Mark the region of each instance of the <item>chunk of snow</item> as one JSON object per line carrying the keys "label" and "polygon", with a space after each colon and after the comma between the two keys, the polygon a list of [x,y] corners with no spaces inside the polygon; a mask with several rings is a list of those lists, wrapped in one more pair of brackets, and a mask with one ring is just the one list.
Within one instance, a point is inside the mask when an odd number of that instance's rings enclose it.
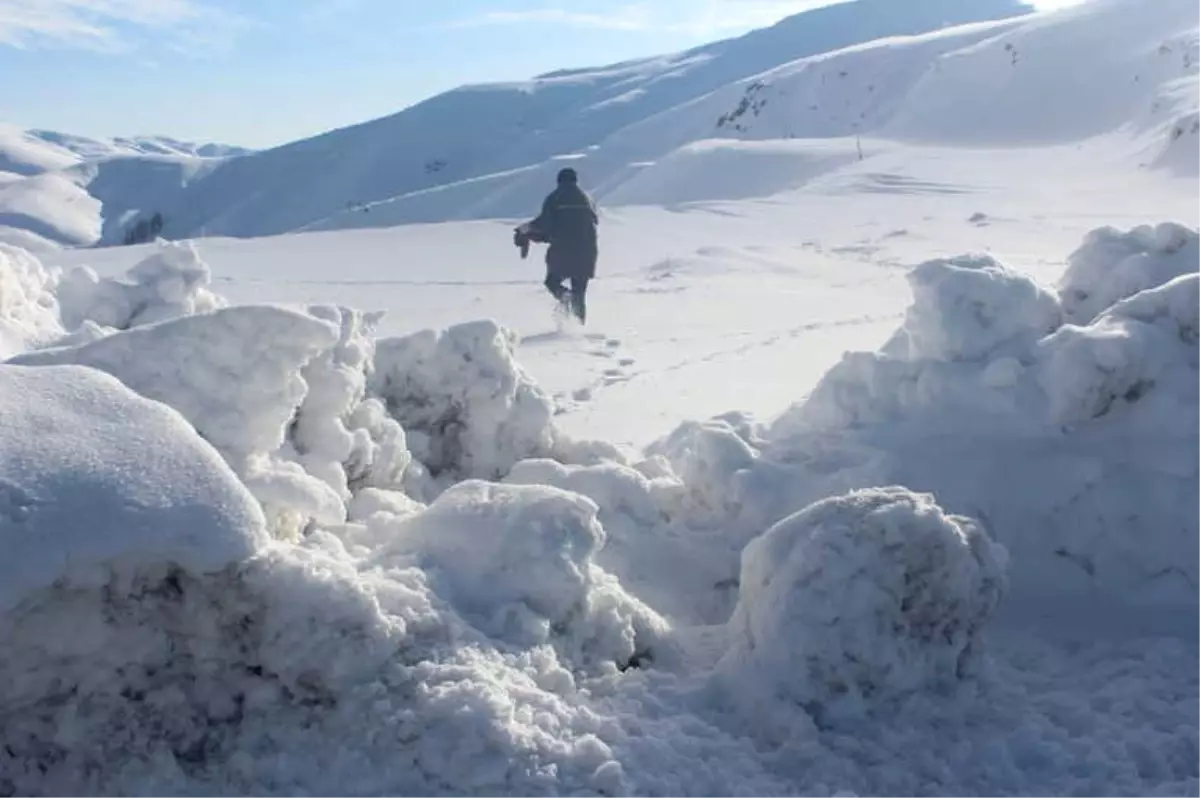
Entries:
{"label": "chunk of snow", "polygon": [[1080,247],[1069,256],[1067,268],[1059,285],[1066,319],[1076,324],[1087,324],[1108,307],[1143,290],[1164,284],[1176,276],[1200,271],[1200,234],[1176,223],[1162,223],[1155,226],[1143,225],[1124,233],[1110,226],[1090,232]]}
{"label": "chunk of snow", "polygon": [[735,642],[720,666],[733,672],[739,681],[816,713],[880,700],[918,689],[952,683],[970,673],[981,650],[983,629],[1004,593],[1006,554],[970,519],[945,513],[930,496],[895,487],[864,490],[821,501],[780,522],[747,546],[742,557],[741,596],[730,624]]}
{"label": "chunk of snow", "polygon": [[390,543],[368,561],[367,567],[411,560],[432,575],[437,592],[490,637],[524,646],[551,643],[581,669],[625,665],[665,635],[665,623],[652,610],[624,592],[619,583],[592,562],[605,539],[595,504],[582,496],[546,486],[499,485],[469,479],[447,490],[425,511],[394,522]]}
{"label": "chunk of snow", "polygon": [[266,542],[264,519],[257,504],[214,450],[198,436],[176,411],[137,395],[108,375],[77,366],[27,367],[0,365],[0,536],[6,553],[0,565],[0,612],[7,610],[32,592],[57,584],[95,586],[118,580],[124,584],[137,572],[178,568],[193,574],[209,573],[251,556]]}
{"label": "chunk of snow", "polygon": [[60,337],[63,333],[55,293],[55,279],[32,254],[22,249],[0,243],[0,359],[4,359],[25,349]]}
{"label": "chunk of snow", "polygon": [[551,453],[553,442],[553,400],[517,364],[512,353],[518,341],[513,333],[488,320],[458,325],[437,333],[430,330],[404,337],[377,341],[374,373],[369,380],[370,393],[385,400],[389,414],[404,427],[412,454],[435,476],[452,481],[467,478],[500,479],[519,460]]}
{"label": "chunk of snow", "polygon": [[337,342],[336,327],[307,314],[270,306],[242,306],[135,327],[85,344],[27,352],[10,362],[26,365],[80,364],[111,373],[136,392],[176,408],[230,463],[262,502],[278,535],[295,535],[310,517],[334,524],[345,519],[342,497],[324,481],[305,472],[299,465],[285,463],[280,454],[290,423],[309,390],[300,372],[307,362]]}
{"label": "chunk of snow", "polygon": [[368,376],[373,368],[374,341],[371,335],[378,316],[336,306],[313,306],[308,309],[310,314],[338,326],[339,340],[308,362],[301,373],[309,388],[290,428],[289,442],[306,471],[322,479],[343,499],[349,499],[352,489],[364,485],[394,487],[399,485],[412,458],[407,448],[405,433],[396,421],[388,417],[381,402],[365,396]]}
{"label": "chunk of snow", "polygon": [[58,291],[63,323],[71,331],[87,321],[121,330],[171,318],[209,312],[224,307],[225,301],[210,290],[211,270],[201,259],[192,243],[159,241],[156,252],[133,266],[123,279],[100,278],[90,267],[78,266],[64,277]]}
{"label": "chunk of snow", "polygon": [[[1084,600],[1130,611],[1159,607],[1194,611],[1200,537],[1196,513],[1200,427],[1196,411],[1200,391],[1196,337],[1200,279],[1193,273],[1176,277],[1155,258],[1121,258],[1126,268],[1145,267],[1126,286],[1168,279],[1102,310],[1086,326],[1070,323],[1035,341],[1028,326],[993,350],[994,335],[984,330],[972,351],[978,359],[945,361],[931,357],[963,354],[960,343],[922,347],[906,337],[909,325],[881,353],[851,353],[825,375],[809,397],[783,414],[771,428],[757,468],[740,482],[744,503],[789,512],[815,499],[878,484],[904,484],[933,493],[952,512],[987,518],[991,532],[1014,555],[1013,598],[1027,609]],[[1019,291],[1028,307],[1010,307],[1013,319],[1051,320],[1037,310],[1049,306],[1039,292]],[[1141,246],[1142,237],[1104,233],[1089,236],[1091,242],[1116,240]],[[1172,240],[1195,240],[1193,232]]]}
{"label": "chunk of snow", "polygon": [[975,360],[992,354],[1003,346],[1020,352],[1059,326],[1062,320],[1057,298],[1027,277],[1009,269],[988,255],[928,261],[917,267],[907,275],[913,292],[913,301],[907,313],[903,328],[909,347],[908,358],[946,361]]}
{"label": "chunk of snow", "polygon": [[[1104,416],[1118,405],[1131,405],[1152,398],[1174,401],[1169,408],[1157,403],[1152,412],[1162,422],[1172,418],[1188,419],[1200,398],[1197,368],[1197,337],[1200,332],[1200,274],[1193,273],[1178,277],[1165,284],[1136,294],[1106,309],[1086,328],[1068,324],[1040,344],[1038,378],[1047,395],[1053,420],[1068,425]],[[1195,424],[1188,424],[1179,430],[1195,432]]]}
{"label": "chunk of snow", "polygon": [[163,402],[180,411],[210,443],[229,456],[279,450],[285,440],[285,428],[308,391],[299,371],[311,358],[337,341],[335,329],[326,322],[291,310],[269,306],[239,306],[204,315],[180,318],[128,330],[79,346],[48,349],[23,354],[11,362],[28,365],[83,364],[111,373],[139,394]]}

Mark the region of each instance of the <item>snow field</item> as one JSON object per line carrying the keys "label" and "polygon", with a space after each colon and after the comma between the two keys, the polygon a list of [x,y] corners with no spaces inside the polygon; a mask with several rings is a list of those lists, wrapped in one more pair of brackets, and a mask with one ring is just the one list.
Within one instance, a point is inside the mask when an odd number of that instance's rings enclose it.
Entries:
{"label": "snow field", "polygon": [[[0,622],[10,655],[0,659],[1,786],[15,792],[209,792],[743,794],[938,792],[1197,792],[1196,682],[1194,645],[1185,639],[1090,641],[1067,656],[1033,642],[994,647],[1034,618],[1089,602],[1136,616],[1195,611],[1199,296],[1195,230],[1168,227],[1089,235],[1055,290],[979,254],[930,261],[909,273],[915,299],[895,337],[879,352],[848,354],[802,402],[768,425],[738,414],[684,424],[633,461],[600,442],[569,440],[554,427],[551,400],[515,361],[513,335],[490,321],[376,340],[377,316],[338,307],[223,306],[193,251],[168,244],[120,281],[49,273],[31,256],[6,249],[0,267],[4,331],[15,354],[1,366],[0,444],[8,457],[0,474],[0,535],[16,541]],[[1079,664],[1094,683],[1086,700],[1058,695],[1037,676]]]}

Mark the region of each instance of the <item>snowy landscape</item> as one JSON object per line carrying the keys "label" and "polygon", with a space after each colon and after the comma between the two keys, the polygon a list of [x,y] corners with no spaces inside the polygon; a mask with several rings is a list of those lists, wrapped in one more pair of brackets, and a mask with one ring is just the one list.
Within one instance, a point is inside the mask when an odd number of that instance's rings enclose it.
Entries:
{"label": "snowy landscape", "polygon": [[[107,140],[0,126],[0,632],[0,794],[1200,795],[1200,10],[1193,0],[1098,0],[1038,13],[1010,0],[856,0],[680,54],[447,92],[389,117],[262,151],[149,136]],[[511,239],[568,164],[600,204],[600,259],[586,328],[556,319],[538,248],[522,261]]]}

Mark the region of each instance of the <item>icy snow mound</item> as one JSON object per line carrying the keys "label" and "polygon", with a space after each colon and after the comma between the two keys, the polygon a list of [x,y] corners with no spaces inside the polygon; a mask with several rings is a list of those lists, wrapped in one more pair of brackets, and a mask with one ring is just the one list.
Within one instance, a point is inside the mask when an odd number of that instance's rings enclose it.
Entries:
{"label": "icy snow mound", "polygon": [[1174,223],[1163,223],[1155,226],[1144,225],[1125,233],[1110,227],[1101,228],[1090,233],[1079,248],[1069,256],[1067,269],[1059,286],[1067,321],[1078,324],[1088,324],[1106,308],[1145,289],[1164,284],[1176,276],[1200,271],[1200,239],[1195,231]]}
{"label": "icy snow mound", "polygon": [[285,427],[308,390],[299,372],[307,362],[338,340],[333,326],[306,314],[271,306],[239,306],[204,315],[173,319],[124,331],[80,346],[53,348],[22,354],[10,362],[26,365],[79,364],[110,373],[138,393],[172,406],[193,424],[203,437],[224,453],[236,456],[278,450],[285,441]]}
{"label": "icy snow mound", "polygon": [[605,543],[605,532],[597,520],[597,506],[585,497],[543,485],[501,485],[469,479],[444,492],[426,511],[390,523],[387,545],[367,560],[367,568],[411,561],[430,574],[435,590],[488,637],[522,647],[551,644],[569,661],[582,669],[625,667],[648,656],[652,647],[663,640],[667,625],[657,614],[625,592],[617,580],[594,564],[595,554]]}
{"label": "icy snow mound", "polygon": [[500,479],[518,460],[551,454],[554,444],[552,399],[517,363],[513,354],[517,341],[514,334],[489,320],[458,325],[442,331],[429,330],[408,336],[377,341],[374,368],[368,384],[370,393],[385,400],[389,414],[404,427],[412,454],[444,485],[467,478]]}
{"label": "icy snow mound", "polygon": [[0,243],[0,360],[31,347],[59,338],[64,332],[59,319],[59,310],[55,295],[56,282],[53,275],[45,269],[37,259],[24,250]]}
{"label": "icy snow mound", "polygon": [[1057,296],[1028,278],[1008,269],[991,257],[984,255],[930,261],[920,265],[907,276],[913,292],[913,302],[906,315],[903,332],[912,356],[944,361],[974,360],[995,353],[1003,347],[1020,352],[1061,324],[1062,316]]}
{"label": "icy snow mound", "polygon": [[257,504],[214,450],[200,438],[175,411],[137,395],[106,374],[79,367],[30,368],[0,365],[0,535],[6,555],[0,563],[0,612],[7,611],[31,593],[54,584],[97,588],[151,569],[173,567],[196,575],[216,571],[257,551],[266,541],[264,520]]}
{"label": "icy snow mound", "polygon": [[742,557],[741,596],[730,624],[735,640],[719,669],[754,689],[802,707],[820,719],[821,713],[854,707],[924,688],[948,685],[972,673],[981,655],[982,631],[1004,592],[1006,555],[971,519],[946,514],[930,496],[895,487],[871,489],[823,500],[782,521],[747,546]]}
{"label": "icy snow mound", "polygon": [[211,291],[211,270],[201,259],[192,243],[160,241],[156,252],[131,268],[124,279],[101,278],[88,266],[77,267],[64,277],[58,291],[63,323],[71,331],[89,321],[101,326],[120,330],[170,318],[209,312],[224,307],[225,301]]}
{"label": "icy snow mound", "polygon": [[[1102,312],[1087,328],[1067,324],[1040,344],[1038,378],[1050,404],[1051,416],[1059,423],[1073,425],[1093,420],[1120,409],[1139,416],[1151,425],[1163,419],[1190,419],[1200,400],[1197,340],[1200,335],[1200,273],[1177,277],[1164,285],[1142,291]],[[1194,424],[1180,425],[1179,432],[1195,434],[1198,427]]]}
{"label": "icy snow mound", "polygon": [[366,395],[368,375],[373,371],[374,349],[373,330],[382,314],[368,314],[338,306],[311,306],[307,311],[314,317],[336,326],[339,336],[336,343],[309,361],[301,373],[308,390],[289,428],[288,447],[307,472],[320,478],[344,500],[349,500],[354,492],[367,487],[385,489],[399,487],[412,460],[404,431],[396,421],[388,416],[382,401]]}
{"label": "icy snow mound", "polygon": [[345,519],[345,505],[336,491],[282,454],[290,424],[310,388],[301,374],[304,365],[337,343],[339,333],[334,325],[310,315],[272,306],[242,306],[154,323],[107,335],[91,342],[28,352],[9,361],[24,365],[80,364],[110,373],[139,394],[176,408],[210,444],[217,448],[267,510],[274,530],[280,537],[298,533],[311,518],[337,524]]}
{"label": "icy snow mound", "polygon": [[822,379],[807,401],[792,408],[772,425],[755,479],[741,478],[752,502],[783,515],[810,501],[858,487],[897,483],[933,493],[951,512],[981,518],[1013,557],[1013,599],[1029,606],[1062,607],[1105,600],[1127,608],[1174,607],[1194,613],[1200,534],[1196,512],[1200,449],[1197,347],[1198,279],[1194,274],[1170,278],[1184,266],[1134,255],[1145,267],[1134,283],[1157,283],[1106,309],[1085,325],[1066,324],[1049,333],[1054,303],[1019,276],[963,280],[955,291],[922,293],[927,265],[913,272],[916,299],[903,328],[881,353],[850,353]]}

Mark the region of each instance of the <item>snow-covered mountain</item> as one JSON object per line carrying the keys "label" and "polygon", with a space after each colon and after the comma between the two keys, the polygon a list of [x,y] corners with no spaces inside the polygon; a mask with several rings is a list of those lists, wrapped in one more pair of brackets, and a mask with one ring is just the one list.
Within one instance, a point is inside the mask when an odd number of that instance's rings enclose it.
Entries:
{"label": "snow-covered mountain", "polygon": [[[1030,10],[1018,0],[920,0],[900,4],[885,0],[859,0],[795,15],[771,27],[676,54],[596,68],[552,73],[527,82],[468,86],[432,98],[396,114],[220,164],[198,181],[195,171],[183,171],[164,195],[162,173],[175,167],[151,167],[152,191],[144,194],[141,166],[122,162],[119,176],[105,176],[112,159],[149,154],[170,156],[238,153],[179,144],[166,139],[104,142],[38,132],[13,143],[11,134],[0,141],[0,160],[10,148],[27,161],[39,143],[52,145],[35,154],[44,169],[68,165],[73,154],[95,163],[93,168],[70,178],[103,203],[103,221],[93,220],[89,229],[101,231],[95,240],[118,244],[131,220],[160,211],[166,219],[164,234],[173,237],[212,234],[251,236],[286,232],[329,217],[345,209],[510,170],[534,167],[552,158],[584,151],[622,130],[752,76],[798,59],[885,37],[926,32],[966,22],[1015,16]],[[46,197],[43,217],[31,227],[54,230],[65,226],[53,217],[58,207],[65,216],[79,212]],[[64,244],[93,242],[59,237]]]}
{"label": "snow-covered mountain", "polygon": [[895,146],[1011,147],[1086,144],[1101,158],[1136,168],[1163,168],[1190,177],[1197,173],[1197,73],[1200,18],[1191,0],[1160,0],[1149,15],[1136,0],[1095,0],[1073,9],[1036,15],[1014,0],[858,0],[797,15],[765,29],[677,54],[596,68],[552,73],[527,82],[468,86],[437,96],[389,117],[236,158],[193,158],[209,150],[166,140],[94,143],[54,133],[0,139],[0,168],[39,180],[0,184],[0,217],[11,227],[64,244],[121,243],[134,225],[158,213],[168,238],[222,235],[249,237],[294,231],[517,216],[530,214],[564,160],[572,160],[604,207],[770,196],[818,181],[870,181]]}
{"label": "snow-covered mountain", "polygon": [[149,207],[165,196],[175,196],[189,180],[212,169],[220,160],[249,154],[253,150],[222,144],[185,142],[162,136],[98,139],[45,130],[24,130],[8,125],[0,125],[0,240],[40,249],[64,245],[90,245],[102,239],[106,230],[118,238],[143,207]]}

